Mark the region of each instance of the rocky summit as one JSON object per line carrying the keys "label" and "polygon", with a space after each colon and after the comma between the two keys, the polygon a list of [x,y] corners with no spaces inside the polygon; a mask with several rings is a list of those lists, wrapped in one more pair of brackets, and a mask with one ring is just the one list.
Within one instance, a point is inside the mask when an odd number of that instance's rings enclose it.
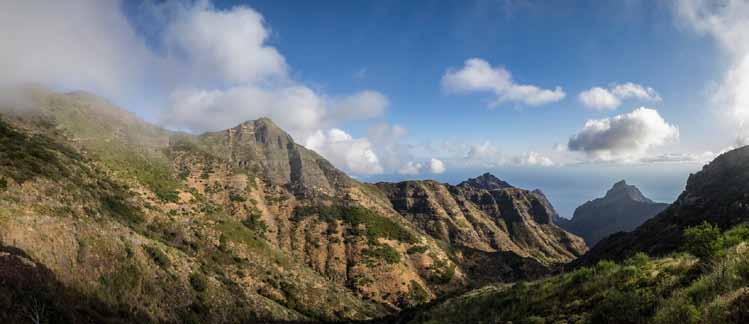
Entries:
{"label": "rocky summit", "polygon": [[623,180],[616,183],[606,193],[604,197],[595,199],[587,202],[577,208],[571,220],[557,220],[558,224],[563,228],[584,238],[588,246],[592,246],[609,235],[621,231],[630,231],[654,216],[666,208],[668,204],[654,202],[643,195],[637,187],[628,184]]}
{"label": "rocky summit", "polygon": [[[11,254],[0,252],[0,281],[17,279],[25,263],[40,270],[29,274],[28,285],[47,287],[24,295],[61,318],[80,318],[97,322],[136,321],[175,322],[316,321],[366,320],[380,317],[485,283],[537,278],[586,252],[584,240],[553,224],[554,209],[543,194],[514,187],[488,173],[455,185],[426,181],[368,184],[354,180],[316,153],[295,143],[293,138],[267,118],[245,122],[226,130],[197,134],[170,131],[148,123],[94,95],[85,92],[57,93],[37,87],[23,89],[24,107],[3,106],[0,124],[0,245]],[[13,300],[25,284],[12,289],[0,289],[0,300]],[[25,310],[6,311],[4,319],[24,317]]]}

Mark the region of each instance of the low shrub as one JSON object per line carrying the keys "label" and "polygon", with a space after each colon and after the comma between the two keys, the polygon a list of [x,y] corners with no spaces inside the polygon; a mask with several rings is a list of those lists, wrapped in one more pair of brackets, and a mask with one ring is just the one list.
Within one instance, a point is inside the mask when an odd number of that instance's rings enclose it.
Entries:
{"label": "low shrub", "polygon": [[415,254],[419,254],[423,253],[427,251],[427,246],[417,245],[415,246],[409,247],[407,250],[407,254],[411,255]]}
{"label": "low shrub", "polygon": [[708,258],[714,256],[721,248],[721,233],[718,227],[706,221],[700,225],[688,228],[684,230],[685,248],[688,252],[697,257],[702,258]]}
{"label": "low shrub", "polygon": [[427,302],[429,299],[429,293],[417,282],[411,279],[410,284],[409,296],[411,300],[417,304],[421,304]]}
{"label": "low shrub", "polygon": [[254,232],[259,236],[264,238],[267,230],[267,225],[261,218],[259,212],[252,211],[246,219],[242,221],[243,225]]}
{"label": "low shrub", "polygon": [[144,246],[144,248],[145,252],[149,255],[156,264],[162,267],[168,267],[171,263],[171,262],[167,255],[163,253],[160,249],[154,246],[152,246],[146,245],[148,246]]}
{"label": "low shrub", "polygon": [[233,202],[243,202],[247,201],[247,198],[239,194],[234,193],[230,193],[229,196],[229,200]]}
{"label": "low shrub", "polygon": [[396,240],[409,243],[417,243],[416,237],[408,230],[391,219],[382,216],[366,208],[358,206],[351,207],[335,206],[318,206],[312,207],[306,206],[296,208],[293,215],[294,219],[299,220],[306,217],[317,215],[320,220],[331,222],[340,220],[355,227],[360,225],[364,225],[366,229],[366,234],[370,240],[374,242],[378,238],[384,238]]}
{"label": "low shrub", "polygon": [[192,274],[191,274],[189,279],[191,285],[196,291],[201,292],[205,291],[208,287],[208,281],[206,277],[206,276],[201,273],[197,272],[196,272]]}
{"label": "low shrub", "polygon": [[367,257],[382,260],[389,264],[395,264],[401,261],[400,254],[393,248],[387,245],[381,245],[383,246],[378,246],[374,248],[364,250],[363,255]]}

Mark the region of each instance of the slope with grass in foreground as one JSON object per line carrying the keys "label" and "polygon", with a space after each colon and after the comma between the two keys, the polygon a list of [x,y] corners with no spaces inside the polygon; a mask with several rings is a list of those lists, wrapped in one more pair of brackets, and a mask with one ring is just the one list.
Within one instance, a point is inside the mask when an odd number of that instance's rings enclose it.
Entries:
{"label": "slope with grass in foreground", "polygon": [[[591,267],[582,267],[572,272],[536,281],[501,285],[490,285],[424,309],[401,319],[401,323],[642,323],[747,323],[749,319],[749,245],[746,241],[749,237],[749,227],[738,226],[712,241],[720,247],[712,254],[698,258],[686,253],[678,253],[655,259],[640,253],[620,263],[601,261]],[[694,237],[695,244],[711,243]]]}

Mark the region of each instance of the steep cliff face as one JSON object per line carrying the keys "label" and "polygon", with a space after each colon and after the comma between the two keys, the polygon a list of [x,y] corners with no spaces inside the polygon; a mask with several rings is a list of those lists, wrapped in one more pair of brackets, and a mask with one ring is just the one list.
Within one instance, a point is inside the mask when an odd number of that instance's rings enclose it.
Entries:
{"label": "steep cliff face", "polygon": [[267,118],[263,118],[253,121],[249,121],[224,131],[203,134],[198,137],[198,141],[207,151],[224,160],[240,168],[257,171],[267,183],[284,187],[296,195],[306,198],[312,198],[319,195],[334,196],[348,189],[354,185],[354,181],[316,153],[296,144],[290,136]]}
{"label": "steep cliff face", "polygon": [[563,228],[584,238],[589,246],[593,246],[600,240],[615,232],[632,230],[668,207],[668,204],[654,202],[643,195],[637,187],[628,184],[622,180],[609,189],[604,197],[595,199],[580,206],[575,210],[573,218],[567,222],[562,221],[558,224]]}
{"label": "steep cliff face", "polygon": [[552,219],[556,213],[542,193],[515,188],[489,174],[485,174],[480,177],[468,180],[456,186],[429,181],[410,181],[393,184],[387,183],[377,183],[378,187],[386,192],[395,209],[424,231],[439,240],[452,244],[489,252],[497,251],[512,252],[518,255],[533,258],[544,264],[563,263],[571,260],[585,252],[586,246],[580,238],[570,234],[553,224]]}
{"label": "steep cliff face", "polygon": [[588,264],[605,259],[620,260],[640,251],[653,255],[662,255],[679,249],[682,245],[683,230],[688,227],[698,225],[706,221],[713,223],[724,229],[749,220],[749,147],[742,147],[723,154],[708,164],[699,172],[689,176],[686,187],[677,200],[666,209],[631,232],[615,234],[601,241],[577,263]]}

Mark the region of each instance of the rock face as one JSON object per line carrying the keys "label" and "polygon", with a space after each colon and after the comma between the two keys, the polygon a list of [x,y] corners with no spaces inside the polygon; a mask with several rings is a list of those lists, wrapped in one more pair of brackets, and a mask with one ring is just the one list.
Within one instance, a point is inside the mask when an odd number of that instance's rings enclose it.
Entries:
{"label": "rock face", "polygon": [[249,121],[229,129],[197,135],[169,131],[148,123],[94,95],[79,92],[62,94],[38,88],[25,90],[30,107],[0,111],[0,245],[25,253],[23,257],[49,270],[63,286],[87,296],[95,296],[95,304],[105,310],[127,309],[130,314],[154,322],[241,322],[249,320],[326,321],[362,320],[382,316],[465,288],[476,283],[534,278],[546,273],[551,265],[570,261],[585,251],[584,241],[553,224],[554,210],[542,194],[516,188],[488,174],[455,186],[426,181],[371,185],[353,180],[316,153],[301,146],[268,118]]}
{"label": "rock face", "polygon": [[343,190],[351,187],[354,183],[347,175],[338,170],[327,161],[316,153],[296,144],[289,135],[267,118],[262,118],[254,121],[249,121],[224,131],[203,134],[199,136],[199,142],[210,152],[228,162],[240,168],[258,171],[269,183],[282,186],[299,196],[322,195],[334,196]]}
{"label": "rock face", "polygon": [[682,247],[683,230],[688,227],[698,225],[706,221],[713,223],[724,229],[749,221],[749,147],[743,147],[722,154],[703,168],[700,172],[690,175],[685,189],[674,203],[665,210],[629,233],[618,233],[602,240],[577,263],[582,264],[591,264],[604,259],[621,260],[641,251],[654,255],[661,255],[678,250]]}
{"label": "rock face", "polygon": [[623,179],[612,186],[602,198],[598,198],[587,202],[575,209],[572,220],[558,220],[558,225],[566,230],[584,238],[588,246],[592,246],[602,239],[615,232],[632,230],[668,207],[668,204],[654,202],[643,195],[636,186],[628,185]]}
{"label": "rock face", "polygon": [[570,234],[553,224],[552,219],[556,213],[543,194],[513,187],[489,174],[485,174],[477,178],[465,181],[456,186],[430,181],[408,181],[397,183],[380,183],[376,185],[386,193],[394,208],[413,224],[436,239],[451,244],[488,252],[511,252],[521,256],[533,258],[545,264],[562,263],[570,261],[585,252],[586,246],[580,238]]}
{"label": "rock face", "polygon": [[478,177],[469,179],[461,183],[460,185],[479,189],[491,190],[495,190],[509,188],[513,188],[513,186],[506,182],[497,178],[489,173],[485,173]]}

